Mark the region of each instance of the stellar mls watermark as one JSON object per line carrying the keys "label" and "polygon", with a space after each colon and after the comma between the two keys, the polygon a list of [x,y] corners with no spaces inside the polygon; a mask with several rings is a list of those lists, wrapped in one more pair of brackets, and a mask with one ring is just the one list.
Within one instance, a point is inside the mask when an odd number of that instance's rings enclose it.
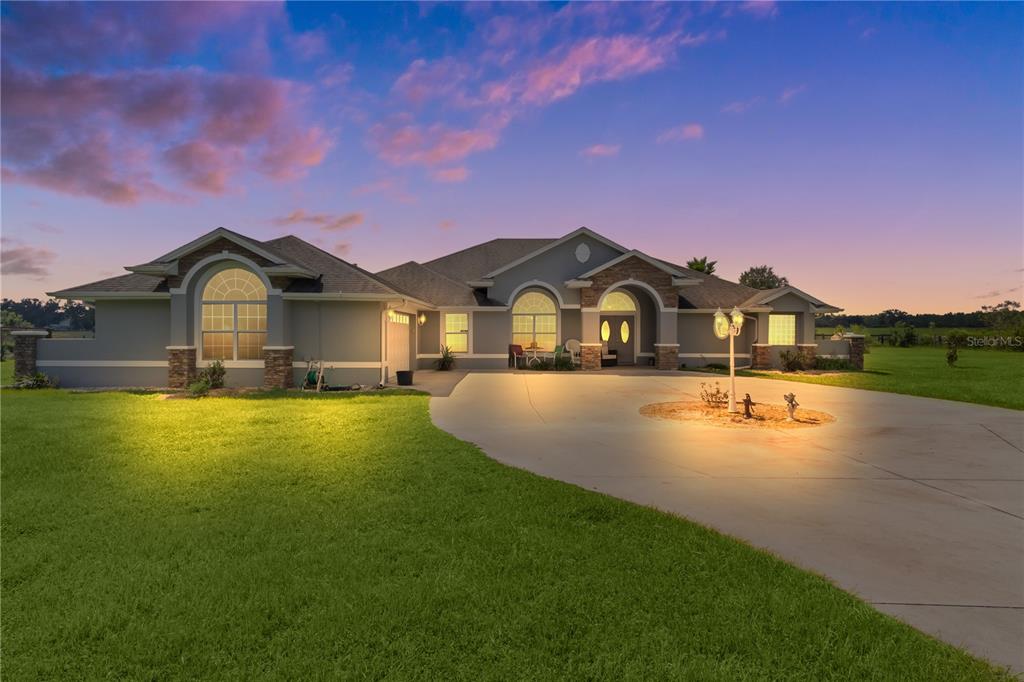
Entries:
{"label": "stellar mls watermark", "polygon": [[967,347],[1009,347],[1018,348],[1024,346],[1024,337],[1020,336],[967,336]]}

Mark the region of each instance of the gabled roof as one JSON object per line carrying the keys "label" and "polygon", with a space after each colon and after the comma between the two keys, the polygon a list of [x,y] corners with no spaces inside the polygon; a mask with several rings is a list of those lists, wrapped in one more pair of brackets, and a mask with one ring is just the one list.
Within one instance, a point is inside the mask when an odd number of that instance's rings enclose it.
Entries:
{"label": "gabled roof", "polygon": [[471,307],[501,304],[487,298],[484,292],[476,290],[464,283],[456,281],[420,263],[410,261],[401,265],[376,273],[379,277],[406,291],[414,291],[419,299],[437,306],[454,307]]}
{"label": "gabled roof", "polygon": [[546,245],[557,240],[550,238],[498,238],[466,248],[451,254],[428,261],[422,264],[458,282],[466,282],[483,279],[488,273],[528,254],[534,253]]}
{"label": "gabled roof", "polygon": [[838,312],[842,309],[830,305],[791,285],[765,290],[760,290],[744,303],[747,305],[765,305],[786,295],[790,294],[807,301],[817,308],[822,308],[819,312]]}
{"label": "gabled roof", "polygon": [[64,289],[50,294],[57,298],[88,299],[104,296],[124,296],[169,295],[168,276],[185,275],[169,265],[176,265],[178,259],[219,239],[228,239],[249,252],[258,254],[272,263],[261,269],[269,276],[289,279],[284,293],[302,293],[332,295],[347,295],[388,298],[419,298],[412,294],[403,292],[371,273],[341,259],[297,237],[291,235],[267,241],[258,241],[224,228],[217,229],[148,263],[131,268],[141,271]]}
{"label": "gabled roof", "polygon": [[581,227],[558,239],[552,240],[536,249],[500,266],[496,269],[483,274],[483,278],[491,278],[538,256],[578,236],[586,236],[623,253],[629,250],[585,227]]}
{"label": "gabled roof", "polygon": [[628,259],[634,257],[638,258],[663,271],[676,277],[681,277],[688,278],[687,272],[692,272],[684,268],[680,269],[670,265],[664,261],[657,259],[637,250],[629,250],[617,257],[598,266],[587,272],[577,276],[576,279],[585,280],[604,270]]}

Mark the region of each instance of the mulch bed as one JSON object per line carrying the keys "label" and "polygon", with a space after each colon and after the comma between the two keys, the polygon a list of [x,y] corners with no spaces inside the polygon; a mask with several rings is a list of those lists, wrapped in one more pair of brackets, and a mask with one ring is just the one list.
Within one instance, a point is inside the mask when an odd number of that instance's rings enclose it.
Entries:
{"label": "mulch bed", "polygon": [[794,421],[789,421],[786,405],[759,403],[753,407],[753,417],[749,419],[744,418],[742,404],[738,405],[740,411],[735,414],[728,413],[726,406],[710,406],[701,401],[677,401],[648,404],[640,408],[640,414],[653,418],[681,421],[692,421],[726,427],[753,428],[793,429],[818,426],[836,421],[835,417],[827,413],[797,407]]}

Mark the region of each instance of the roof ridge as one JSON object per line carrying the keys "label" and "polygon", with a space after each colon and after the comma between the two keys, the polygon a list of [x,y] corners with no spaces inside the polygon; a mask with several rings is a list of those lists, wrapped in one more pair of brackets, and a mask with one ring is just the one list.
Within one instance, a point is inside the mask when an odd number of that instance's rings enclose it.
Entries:
{"label": "roof ridge", "polygon": [[430,272],[435,274],[442,278],[455,284],[461,287],[467,288],[471,290],[474,289],[468,283],[459,281],[427,265],[416,263]]}
{"label": "roof ridge", "polygon": [[496,237],[491,239],[468,246],[461,249],[432,259],[420,264],[432,263],[436,261],[452,257],[457,255],[498,241],[529,240],[541,240],[554,241],[559,238],[543,237]]}

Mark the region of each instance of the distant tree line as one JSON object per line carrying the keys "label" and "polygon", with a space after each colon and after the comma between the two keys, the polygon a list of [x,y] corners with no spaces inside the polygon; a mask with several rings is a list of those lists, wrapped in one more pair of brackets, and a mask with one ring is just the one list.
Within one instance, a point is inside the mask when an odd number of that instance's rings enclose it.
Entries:
{"label": "distant tree line", "polygon": [[982,306],[980,310],[972,312],[954,312],[939,314],[913,314],[897,309],[889,309],[876,314],[858,315],[836,314],[825,314],[816,318],[816,326],[821,327],[841,326],[847,328],[857,325],[869,328],[880,328],[895,327],[899,323],[916,328],[938,327],[943,328],[990,328],[1003,329],[1015,327],[1024,323],[1024,312],[1021,311],[1019,302],[1008,300],[992,306]]}
{"label": "distant tree line", "polygon": [[95,326],[95,312],[93,308],[74,301],[62,302],[55,299],[49,299],[44,302],[34,298],[27,298],[16,300],[4,298],[0,303],[0,309],[3,313],[2,326],[6,328],[27,327],[42,329],[58,327],[74,331],[93,331]]}

